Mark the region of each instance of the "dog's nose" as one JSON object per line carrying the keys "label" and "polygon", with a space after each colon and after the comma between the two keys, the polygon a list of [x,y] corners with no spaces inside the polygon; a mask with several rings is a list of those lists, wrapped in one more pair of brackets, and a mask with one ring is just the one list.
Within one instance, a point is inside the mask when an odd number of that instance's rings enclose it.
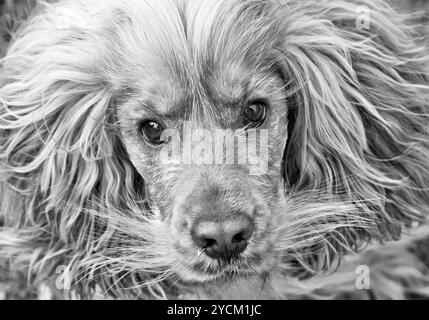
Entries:
{"label": "dog's nose", "polygon": [[248,241],[250,240],[254,231],[254,226],[252,220],[243,214],[228,220],[219,222],[215,220],[207,219],[203,219],[197,220],[192,227],[191,230],[192,239],[196,246],[203,249],[206,254],[211,258],[228,260],[233,257],[241,253],[246,249]]}

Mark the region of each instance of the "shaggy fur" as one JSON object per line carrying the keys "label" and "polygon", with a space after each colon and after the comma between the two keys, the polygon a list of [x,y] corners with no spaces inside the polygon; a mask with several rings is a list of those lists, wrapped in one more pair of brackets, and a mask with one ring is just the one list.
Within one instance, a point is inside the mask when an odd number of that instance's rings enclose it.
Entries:
{"label": "shaggy fur", "polygon": [[[69,294],[89,299],[97,290],[121,298],[227,297],[231,298],[352,297],[402,298],[411,293],[428,295],[427,270],[410,251],[413,236],[378,249],[380,244],[401,238],[417,226],[426,224],[429,211],[429,89],[427,52],[407,20],[381,0],[277,0],[255,1],[225,0],[143,1],[80,0],[44,2],[19,30],[1,63],[0,88],[0,144],[1,204],[0,255],[10,268],[28,273],[30,283],[45,281]],[[264,128],[269,129],[269,168],[264,176],[252,177],[247,166],[194,167],[159,163],[159,151],[145,144],[138,135],[138,123],[150,115],[176,112],[177,118],[164,116],[161,120],[174,127],[189,119],[194,127],[238,128],[234,118],[238,117],[241,91],[252,97],[264,96],[270,103],[270,112]],[[218,198],[234,210],[245,210],[254,203],[256,233],[242,259],[227,266],[207,258],[191,245],[182,222],[193,218],[191,204],[204,206],[217,187],[224,191]],[[364,264],[372,270],[371,293],[355,290],[353,275],[356,266]],[[359,28],[356,24],[361,7],[369,8],[370,28]]]}

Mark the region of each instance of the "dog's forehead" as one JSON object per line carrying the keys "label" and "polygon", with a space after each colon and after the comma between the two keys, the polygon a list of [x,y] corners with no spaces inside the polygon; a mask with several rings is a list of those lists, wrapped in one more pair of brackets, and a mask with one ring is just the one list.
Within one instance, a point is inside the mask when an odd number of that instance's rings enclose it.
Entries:
{"label": "dog's forehead", "polygon": [[209,110],[215,113],[225,113],[232,112],[245,101],[268,95],[275,87],[282,85],[280,79],[267,68],[251,69],[244,63],[237,61],[230,61],[210,68],[206,64],[204,68],[199,68],[199,73],[190,74],[186,66],[171,68],[156,68],[155,75],[150,77],[142,77],[133,84],[138,98],[142,100],[141,106],[148,108],[156,114],[168,118],[185,118],[197,113],[205,113]]}
{"label": "dog's forehead", "polygon": [[[134,27],[129,30],[123,29],[128,33],[119,37],[119,39],[132,39],[124,43],[124,52],[131,52],[123,58],[132,62],[127,65],[127,76],[132,73],[133,79],[127,78],[127,85],[131,84],[150,100],[156,100],[151,104],[162,114],[172,113],[174,109],[186,106],[202,104],[208,100],[219,102],[232,102],[242,99],[245,93],[255,87],[269,72],[261,67],[273,65],[272,61],[268,61],[269,52],[275,47],[277,39],[274,20],[267,17],[269,13],[261,14],[262,3],[249,5],[244,1],[217,1],[209,0],[204,2],[189,0],[173,2],[157,2],[147,8],[140,2],[130,2],[125,9]],[[129,10],[133,7],[130,3],[134,3],[139,9]],[[137,29],[140,33],[135,35]]]}

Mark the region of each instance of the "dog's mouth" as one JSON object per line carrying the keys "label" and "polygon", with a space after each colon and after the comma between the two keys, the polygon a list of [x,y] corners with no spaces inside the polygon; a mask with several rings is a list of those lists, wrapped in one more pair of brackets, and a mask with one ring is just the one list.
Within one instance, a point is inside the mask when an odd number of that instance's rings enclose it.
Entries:
{"label": "dog's mouth", "polygon": [[188,270],[184,276],[182,276],[182,280],[186,282],[190,282],[196,284],[204,284],[226,282],[239,278],[244,278],[252,275],[257,274],[257,269],[247,266],[243,266],[243,263],[236,263],[231,263],[226,266],[219,267],[213,266],[203,266],[199,264],[191,265]]}
{"label": "dog's mouth", "polygon": [[272,259],[265,259],[263,254],[257,253],[250,254],[233,256],[229,259],[201,259],[193,263],[186,264],[182,270],[186,270],[181,273],[181,278],[184,282],[188,282],[196,284],[203,284],[228,282],[235,279],[244,278],[268,272],[272,268],[273,264]]}
{"label": "dog's mouth", "polygon": [[249,266],[242,257],[231,257],[229,260],[219,259],[214,263],[198,263],[191,265],[191,268],[194,272],[211,275],[215,275],[223,273],[235,273],[248,271],[250,269]]}

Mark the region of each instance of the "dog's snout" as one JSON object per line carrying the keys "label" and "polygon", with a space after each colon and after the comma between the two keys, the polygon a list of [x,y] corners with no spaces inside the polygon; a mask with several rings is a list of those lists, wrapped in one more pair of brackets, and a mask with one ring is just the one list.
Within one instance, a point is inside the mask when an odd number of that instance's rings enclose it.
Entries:
{"label": "dog's snout", "polygon": [[209,218],[197,220],[194,224],[191,230],[192,238],[196,246],[204,250],[205,253],[211,258],[228,260],[233,257],[241,253],[246,249],[247,245],[253,234],[254,228],[252,220],[243,214],[238,216],[221,222]]}

